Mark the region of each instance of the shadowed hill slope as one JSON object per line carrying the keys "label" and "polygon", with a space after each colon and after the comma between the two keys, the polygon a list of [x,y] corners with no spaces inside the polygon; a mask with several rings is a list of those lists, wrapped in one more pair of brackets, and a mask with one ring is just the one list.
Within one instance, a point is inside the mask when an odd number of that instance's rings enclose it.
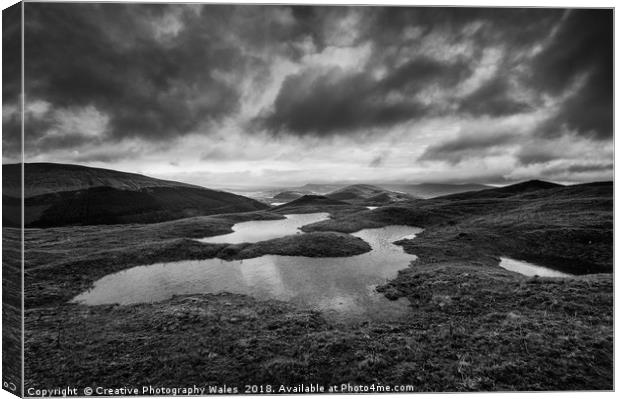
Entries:
{"label": "shadowed hill slope", "polygon": [[[138,191],[145,188],[162,187],[186,187],[201,188],[201,187],[184,183],[153,178],[138,174],[100,168],[95,168],[78,165],[50,163],[25,163],[24,168],[24,194],[26,198],[46,194],[62,192],[83,190],[98,187],[108,187],[120,190]],[[3,183],[3,194],[15,197],[20,195],[20,186],[19,182],[21,169],[21,164],[7,164],[2,166],[5,176]]]}
{"label": "shadowed hill slope", "polygon": [[[200,215],[254,211],[268,208],[264,204],[245,197],[221,191],[211,190],[197,186],[152,178],[137,174],[73,165],[43,163],[39,164],[25,164],[24,190],[25,194],[25,223],[27,227],[45,227],[71,225],[120,224],[129,223],[149,223]],[[19,221],[19,190],[20,164],[4,165],[3,208],[4,221],[8,225],[16,225]]]}

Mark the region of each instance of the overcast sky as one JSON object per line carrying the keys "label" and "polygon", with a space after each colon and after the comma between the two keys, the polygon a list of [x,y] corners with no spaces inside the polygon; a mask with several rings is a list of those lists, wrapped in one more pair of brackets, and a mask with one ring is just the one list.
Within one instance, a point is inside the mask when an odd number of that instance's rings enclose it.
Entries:
{"label": "overcast sky", "polygon": [[[74,163],[136,172],[208,186],[285,185],[335,181],[480,182],[499,184],[531,178],[575,182],[612,179],[613,160],[613,22],[611,10],[426,8],[107,4],[25,4],[26,138],[26,161]],[[6,133],[17,127],[16,99],[3,104],[3,127]],[[16,147],[9,134],[2,135],[5,158]],[[4,98],[17,98],[15,87],[4,85]]]}

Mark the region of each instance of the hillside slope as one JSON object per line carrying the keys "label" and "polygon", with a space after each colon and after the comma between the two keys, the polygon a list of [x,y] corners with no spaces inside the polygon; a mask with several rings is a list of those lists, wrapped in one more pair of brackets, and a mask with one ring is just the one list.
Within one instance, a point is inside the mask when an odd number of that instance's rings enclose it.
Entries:
{"label": "hillside slope", "polygon": [[382,187],[387,189],[406,193],[415,197],[427,199],[436,197],[464,192],[475,191],[487,189],[492,187],[487,185],[471,183],[467,184],[453,184],[431,183],[422,183],[420,184],[382,184]]}
{"label": "hillside slope", "polygon": [[[24,183],[25,203],[24,218],[26,227],[50,227],[54,226],[141,223],[157,222],[193,216],[253,211],[268,208],[264,204],[245,197],[221,191],[212,190],[188,184],[151,178],[143,175],[82,166],[47,163],[25,164],[25,179]],[[20,164],[3,165],[3,217],[5,225],[16,225],[19,221],[19,186]]]}
{"label": "hillside slope", "polygon": [[521,194],[535,192],[540,190],[544,190],[565,187],[565,186],[555,183],[538,180],[532,180],[497,188],[489,188],[481,190],[458,193],[439,197],[447,199],[456,200],[472,198],[503,198]]}
{"label": "hillside slope", "polygon": [[[109,169],[95,168],[78,165],[50,163],[25,163],[24,192],[26,198],[44,194],[82,190],[97,187],[108,187],[122,190],[137,191],[144,188],[161,187],[185,187],[202,188],[197,186],[179,182],[157,179],[134,173],[128,173]],[[2,166],[4,172],[3,187],[3,194],[15,197],[19,196],[20,185],[19,181],[21,164],[7,164]]]}

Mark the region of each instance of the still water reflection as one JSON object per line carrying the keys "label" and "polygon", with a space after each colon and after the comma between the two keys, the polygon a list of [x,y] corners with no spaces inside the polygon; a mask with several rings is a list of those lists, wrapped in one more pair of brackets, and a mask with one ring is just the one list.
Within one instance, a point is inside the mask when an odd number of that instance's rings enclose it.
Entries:
{"label": "still water reflection", "polygon": [[564,273],[556,270],[541,266],[530,263],[509,258],[501,257],[499,266],[511,271],[512,271],[528,276],[553,277],[573,277],[573,274]]}
{"label": "still water reflection", "polygon": [[329,213],[312,213],[310,214],[297,214],[285,215],[286,219],[274,220],[253,221],[238,223],[233,226],[233,232],[228,234],[209,237],[198,240],[207,243],[228,243],[232,244],[241,243],[253,243],[302,232],[298,229],[305,225],[328,219]]}
{"label": "still water reflection", "polygon": [[[391,243],[404,238],[412,238],[422,229],[406,226],[390,226],[381,228],[362,230],[353,234],[371,244],[372,251],[358,256],[331,258],[316,258],[270,255],[239,261],[225,261],[217,259],[163,263],[136,267],[107,276],[97,281],[92,289],[78,296],[73,300],[90,305],[118,303],[125,304],[160,301],[181,294],[229,292],[247,294],[260,299],[278,299],[292,302],[324,311],[326,315],[337,319],[356,320],[364,319],[379,320],[397,319],[409,311],[407,300],[390,301],[374,290],[376,286],[395,276],[398,270],[403,269],[416,258]],[[251,229],[244,223],[244,229],[237,229],[241,224],[235,226],[235,232],[244,231],[245,237],[258,237],[261,226],[270,225],[269,231],[274,228],[274,222],[282,223],[287,221],[262,221],[253,223]],[[315,216],[303,215],[306,221],[315,218],[325,218],[324,214],[312,214]],[[226,236],[212,237],[213,242],[222,242]],[[227,235],[237,242],[240,236]]]}

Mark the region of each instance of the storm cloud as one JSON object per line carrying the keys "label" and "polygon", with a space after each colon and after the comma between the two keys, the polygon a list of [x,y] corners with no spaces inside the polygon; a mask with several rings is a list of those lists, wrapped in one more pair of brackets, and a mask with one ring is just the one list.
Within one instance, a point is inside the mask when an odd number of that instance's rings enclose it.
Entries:
{"label": "storm cloud", "polygon": [[509,83],[501,77],[497,77],[484,84],[472,93],[463,99],[458,110],[477,116],[484,115],[498,116],[518,114],[530,110],[533,105],[525,101],[520,101],[511,97],[511,89]]}
{"label": "storm cloud", "polygon": [[349,75],[340,70],[326,70],[324,71],[308,71],[301,74],[288,77],[283,84],[274,104],[275,111],[265,118],[264,122],[268,128],[279,130],[285,129],[290,132],[299,134],[312,133],[319,135],[328,135],[334,132],[347,132],[364,127],[387,126],[428,113],[423,105],[410,99],[386,100],[387,93],[381,91],[379,86],[362,74]]}
{"label": "storm cloud", "polygon": [[567,15],[548,45],[535,58],[532,63],[532,68],[535,84],[547,93],[553,95],[567,92],[568,97],[559,110],[541,130],[541,134],[560,134],[563,128],[575,130],[579,133],[599,139],[607,139],[613,136],[613,14],[606,10],[571,10]]}
{"label": "storm cloud", "polygon": [[[237,91],[231,84],[217,78],[218,71],[226,71],[239,63],[239,50],[231,46],[220,46],[221,40],[203,40],[215,35],[209,22],[213,15],[201,16],[182,6],[156,5],[137,6],[118,4],[28,4],[26,8],[26,90],[29,98],[40,99],[49,102],[56,108],[68,109],[84,105],[93,107],[110,118],[106,131],[112,136],[140,136],[154,140],[186,133],[195,128],[202,120],[219,118],[233,110],[237,102]],[[37,136],[40,132],[29,129],[29,134]]]}
{"label": "storm cloud", "polygon": [[455,165],[465,159],[487,156],[494,153],[498,148],[502,148],[504,145],[515,142],[518,138],[512,135],[503,133],[494,134],[465,133],[454,139],[430,146],[419,159],[420,161],[431,160],[443,160]]}
{"label": "storm cloud", "polygon": [[[492,174],[475,168],[501,168],[492,172],[508,179],[563,161],[565,177],[593,164],[572,148],[585,145],[584,154],[609,153],[613,132],[613,11],[608,9],[386,7],[355,7],[86,3],[26,3],[25,8],[25,150],[27,159],[126,167],[134,170],[159,169],[159,164],[177,170],[221,170],[223,175],[246,176],[248,167],[243,161],[272,172],[305,167],[323,171],[347,162],[341,173],[367,167],[377,178],[400,169],[403,176],[424,176],[427,169],[443,171],[436,178],[446,180],[456,165],[473,180]],[[4,84],[3,130],[18,129],[18,86]],[[4,155],[18,147],[15,135],[3,135]],[[336,158],[333,143],[353,149],[346,160]]]}

